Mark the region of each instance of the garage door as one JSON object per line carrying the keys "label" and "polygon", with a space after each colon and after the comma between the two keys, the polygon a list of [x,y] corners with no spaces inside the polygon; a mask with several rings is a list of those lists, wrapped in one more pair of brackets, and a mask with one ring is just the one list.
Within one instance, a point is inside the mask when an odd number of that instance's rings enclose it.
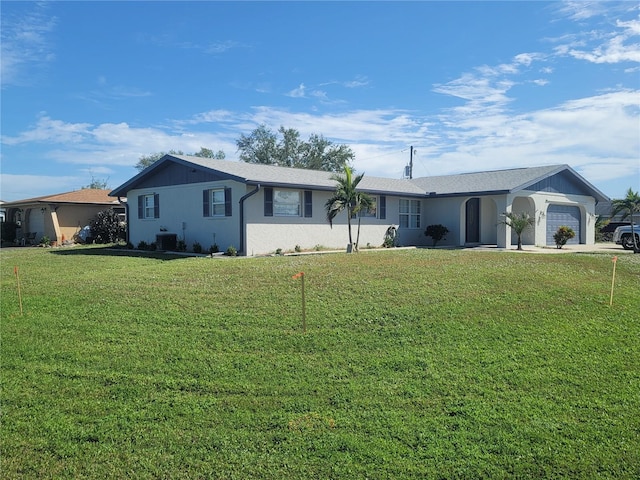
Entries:
{"label": "garage door", "polygon": [[581,217],[579,207],[562,205],[549,205],[546,216],[547,220],[547,224],[546,241],[547,245],[555,245],[555,241],[553,237],[557,230],[561,226],[567,226],[573,229],[575,233],[575,237],[567,242],[567,244],[580,244],[581,223],[580,219]]}

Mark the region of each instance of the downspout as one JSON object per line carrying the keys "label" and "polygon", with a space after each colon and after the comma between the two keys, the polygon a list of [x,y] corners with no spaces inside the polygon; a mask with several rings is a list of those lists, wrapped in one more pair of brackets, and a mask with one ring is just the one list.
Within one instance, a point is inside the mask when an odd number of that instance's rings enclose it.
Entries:
{"label": "downspout", "polygon": [[125,209],[125,219],[126,223],[125,240],[128,245],[130,241],[129,228],[130,230],[129,214],[129,210],[128,201],[123,201],[121,197],[119,195],[118,197],[118,201],[120,205],[124,205]]}
{"label": "downspout", "polygon": [[239,201],[240,209],[240,242],[239,251],[245,253],[245,256],[248,256],[248,252],[245,251],[245,237],[244,233],[245,229],[244,214],[244,202],[250,197],[257,193],[261,188],[260,184],[257,184],[256,188],[252,191],[248,193],[241,197]]}

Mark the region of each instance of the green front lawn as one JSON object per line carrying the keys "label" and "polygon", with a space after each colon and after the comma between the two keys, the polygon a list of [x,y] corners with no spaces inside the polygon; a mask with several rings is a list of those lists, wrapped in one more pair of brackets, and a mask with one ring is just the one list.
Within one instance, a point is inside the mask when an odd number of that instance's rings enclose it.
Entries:
{"label": "green front lawn", "polygon": [[[565,254],[556,255],[438,250],[367,251],[353,254],[258,258],[203,258],[130,256],[93,247],[72,249],[9,248],[1,251],[1,380],[0,469],[3,478],[218,478],[222,479],[573,478],[640,478],[640,255],[619,255],[613,306],[609,306],[613,264],[610,254]],[[301,270],[305,273],[307,334],[302,333],[300,280],[290,278]],[[24,313],[20,314],[14,266],[18,266]]]}

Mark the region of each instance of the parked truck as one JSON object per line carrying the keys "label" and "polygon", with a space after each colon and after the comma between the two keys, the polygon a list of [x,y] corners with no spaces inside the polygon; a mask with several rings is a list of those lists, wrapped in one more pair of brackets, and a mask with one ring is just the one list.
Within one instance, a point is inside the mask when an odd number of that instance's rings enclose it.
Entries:
{"label": "parked truck", "polygon": [[632,225],[621,226],[616,228],[614,232],[612,241],[622,246],[625,250],[630,250],[634,249],[634,245],[633,236],[635,236],[637,246],[640,247],[640,226],[633,224],[633,232],[632,229]]}

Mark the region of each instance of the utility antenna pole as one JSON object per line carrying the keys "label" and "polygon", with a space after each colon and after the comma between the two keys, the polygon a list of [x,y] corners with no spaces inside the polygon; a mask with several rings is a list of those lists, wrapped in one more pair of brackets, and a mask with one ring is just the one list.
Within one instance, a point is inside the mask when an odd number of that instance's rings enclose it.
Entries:
{"label": "utility antenna pole", "polygon": [[412,146],[410,146],[410,155],[409,174],[409,179],[412,179],[413,165],[413,161],[414,147]]}

